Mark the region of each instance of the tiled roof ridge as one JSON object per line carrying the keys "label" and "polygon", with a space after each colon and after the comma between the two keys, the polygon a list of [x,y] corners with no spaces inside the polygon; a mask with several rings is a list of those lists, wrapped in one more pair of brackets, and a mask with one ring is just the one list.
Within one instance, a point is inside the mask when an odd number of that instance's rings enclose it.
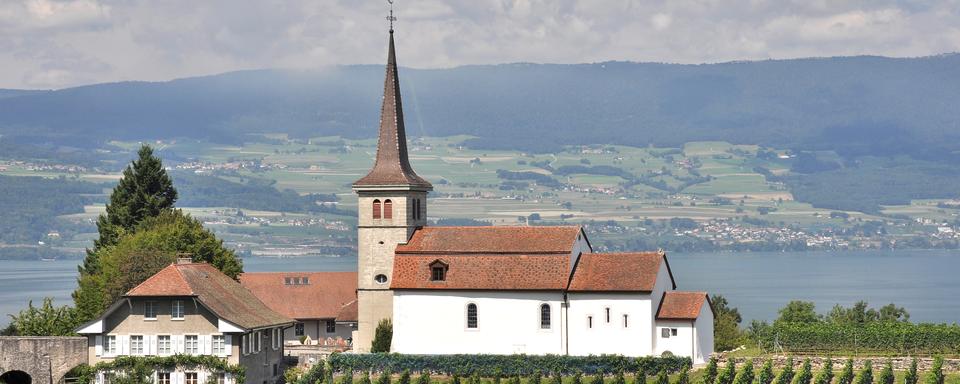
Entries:
{"label": "tiled roof ridge", "polygon": [[179,264],[174,262],[169,265],[165,267],[148,278],[133,288],[127,291],[124,295],[125,296],[129,295],[142,287],[149,282],[158,275],[168,269],[172,269],[176,272],[178,277],[191,289],[190,295],[195,296],[196,292],[183,275],[180,270],[178,266],[182,265],[201,264],[203,263],[191,263]]}
{"label": "tiled roof ridge", "polygon": [[554,251],[488,251],[484,250],[476,251],[455,251],[433,250],[396,250],[395,253],[399,255],[564,255],[569,254],[569,252],[560,250]]}

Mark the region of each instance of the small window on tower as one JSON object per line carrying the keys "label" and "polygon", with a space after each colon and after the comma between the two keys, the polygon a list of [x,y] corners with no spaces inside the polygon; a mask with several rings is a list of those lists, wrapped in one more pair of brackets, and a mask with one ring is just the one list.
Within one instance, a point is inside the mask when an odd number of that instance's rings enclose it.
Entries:
{"label": "small window on tower", "polygon": [[377,282],[379,284],[383,284],[387,282],[387,276],[383,274],[379,274],[375,276],[375,282]]}
{"label": "small window on tower", "polygon": [[380,219],[381,217],[381,204],[380,200],[377,199],[373,201],[373,205],[372,212],[373,219]]}
{"label": "small window on tower", "polygon": [[384,201],[383,206],[383,218],[386,219],[392,219],[392,201],[388,199]]}

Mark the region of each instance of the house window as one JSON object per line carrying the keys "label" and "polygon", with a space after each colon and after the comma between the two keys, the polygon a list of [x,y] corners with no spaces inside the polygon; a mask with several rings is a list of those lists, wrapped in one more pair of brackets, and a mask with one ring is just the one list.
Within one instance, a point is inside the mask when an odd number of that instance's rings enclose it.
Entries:
{"label": "house window", "polygon": [[257,331],[254,335],[255,346],[255,350],[254,348],[255,353],[259,353],[261,350],[262,344],[261,346],[262,338],[262,333],[261,331]]}
{"label": "house window", "polygon": [[117,344],[116,336],[112,335],[108,335],[106,338],[106,354],[111,355],[115,355],[117,351]]}
{"label": "house window", "polygon": [[212,353],[215,355],[222,355],[226,354],[225,343],[225,335],[212,335]]}
{"label": "house window", "polygon": [[388,279],[386,275],[382,274],[379,274],[375,276],[375,282],[379,284],[384,284],[386,283]]}
{"label": "house window", "polygon": [[377,199],[373,201],[373,210],[372,215],[373,213],[373,219],[380,219],[382,210],[381,209],[381,204],[380,200]]}
{"label": "house window", "polygon": [[272,367],[272,376],[277,376],[279,372],[278,366],[277,364],[273,364]]}
{"label": "house window", "polygon": [[467,304],[467,314],[466,318],[467,322],[467,329],[476,329],[478,325],[477,305],[473,303]]}
{"label": "house window", "polygon": [[308,277],[302,277],[301,282],[301,284],[305,285],[309,284],[309,280]]}
{"label": "house window", "polygon": [[664,338],[670,338],[671,334],[670,329],[668,328],[662,328],[661,331],[661,337]]}
{"label": "house window", "polygon": [[392,219],[392,200],[388,199],[384,201],[383,206],[383,218],[386,219]]}
{"label": "house window", "polygon": [[593,317],[591,316],[587,316],[588,328],[592,328],[593,324]]}
{"label": "house window", "polygon": [[143,335],[130,335],[130,355],[142,355],[144,352]]}
{"label": "house window", "polygon": [[196,372],[187,372],[183,375],[185,375],[185,384],[198,384],[198,373]]}
{"label": "house window", "polygon": [[610,308],[608,307],[606,308],[605,309],[605,319],[606,323],[610,323],[611,319],[610,314]]}
{"label": "house window", "polygon": [[219,384],[225,384],[226,382],[224,373],[217,373],[216,376],[216,383]]}
{"label": "house window", "polygon": [[675,328],[671,328],[671,336],[677,336],[678,330]]}
{"label": "house window", "polygon": [[157,384],[171,384],[170,372],[158,372],[157,375]]}
{"label": "house window", "polygon": [[336,324],[334,320],[326,320],[326,332],[329,333],[335,333],[336,331]]}
{"label": "house window", "polygon": [[186,335],[185,338],[185,354],[199,354],[199,341],[197,335]]}
{"label": "house window", "polygon": [[167,335],[158,335],[157,338],[158,354],[164,355],[171,354],[172,352],[171,340],[171,336]]}
{"label": "house window", "polygon": [[171,313],[171,318],[174,320],[182,320],[184,317],[184,304],[182,300],[176,300],[172,302]]}
{"label": "house window", "polygon": [[249,353],[248,342],[248,335],[244,334],[241,339],[241,344],[242,354],[245,355]]}
{"label": "house window", "polygon": [[144,318],[148,320],[155,320],[157,316],[157,303],[153,301],[148,301],[144,303]]}
{"label": "house window", "polygon": [[295,336],[303,336],[304,334],[304,324],[302,323],[296,323],[294,327],[295,332]]}
{"label": "house window", "polygon": [[629,325],[628,320],[628,316],[627,314],[623,314],[623,326],[624,328],[628,328]]}
{"label": "house window", "polygon": [[551,309],[549,304],[542,304],[540,307],[540,329],[551,329]]}
{"label": "house window", "polygon": [[285,285],[292,285],[293,283],[293,279],[290,277],[285,277]]}
{"label": "house window", "polygon": [[433,266],[431,269],[431,280],[434,281],[445,281],[445,268],[442,266],[436,265],[438,266]]}

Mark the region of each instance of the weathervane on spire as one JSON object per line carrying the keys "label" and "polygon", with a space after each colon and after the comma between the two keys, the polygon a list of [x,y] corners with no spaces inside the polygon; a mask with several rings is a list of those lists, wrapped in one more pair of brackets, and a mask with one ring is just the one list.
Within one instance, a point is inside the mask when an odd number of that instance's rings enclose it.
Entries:
{"label": "weathervane on spire", "polygon": [[392,34],[393,30],[393,22],[397,20],[397,19],[393,14],[393,0],[387,0],[390,6],[390,11],[389,16],[386,17],[390,24],[390,31]]}

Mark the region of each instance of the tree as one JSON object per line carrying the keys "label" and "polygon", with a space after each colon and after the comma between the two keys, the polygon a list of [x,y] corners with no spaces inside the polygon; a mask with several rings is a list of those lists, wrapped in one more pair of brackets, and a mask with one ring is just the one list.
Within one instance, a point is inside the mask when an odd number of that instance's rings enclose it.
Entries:
{"label": "tree", "polygon": [[819,372],[814,380],[814,384],[831,384],[834,376],[833,369],[833,364],[832,359],[827,359],[824,363],[823,369]]}
{"label": "tree", "polygon": [[873,384],[873,378],[872,361],[868,360],[864,362],[864,366],[856,377],[855,384]]}
{"label": "tree", "polygon": [[757,384],[771,384],[775,377],[772,365],[772,361],[769,359],[765,361],[765,362],[757,376]]}
{"label": "tree", "polygon": [[916,358],[913,358],[910,366],[904,377],[904,384],[917,384],[918,380],[918,366],[917,368],[918,363]]}
{"label": "tree", "polygon": [[735,348],[742,344],[744,340],[744,335],[739,328],[742,318],[737,308],[729,306],[726,298],[721,295],[713,295],[710,299],[715,314],[714,321],[714,338],[715,348],[720,351],[730,350]]}
{"label": "tree", "polygon": [[737,374],[734,380],[734,384],[753,384],[754,378],[754,361],[749,359],[746,363]]}
{"label": "tree", "polygon": [[28,308],[21,311],[16,315],[12,315],[12,321],[11,325],[15,329],[18,336],[65,336],[74,335],[74,329],[81,323],[77,322],[75,313],[72,308],[68,306],[54,307],[52,298],[46,297],[39,308],[33,306],[32,301],[28,302]]}
{"label": "tree", "polygon": [[802,323],[806,324],[820,322],[820,317],[815,311],[815,304],[811,302],[795,300],[790,302],[783,308],[778,311],[779,316],[775,323]]}
{"label": "tree", "polygon": [[943,373],[942,368],[944,362],[942,356],[935,356],[930,372],[925,380],[925,384],[944,384],[944,377]]}
{"label": "tree", "polygon": [[851,384],[854,379],[853,367],[854,363],[852,358],[848,358],[843,368],[842,369],[840,374],[837,378],[837,384]]}
{"label": "tree", "polygon": [[77,289],[73,295],[80,321],[88,321],[94,318],[124,294],[172,262],[181,254],[189,254],[194,262],[204,262],[210,264],[228,276],[235,278],[242,272],[242,261],[211,232],[203,227],[201,222],[177,209],[163,211],[157,216],[144,219],[132,232],[127,233],[113,245],[96,252],[100,271],[95,274],[81,274]]}
{"label": "tree", "polygon": [[390,352],[392,339],[392,319],[381,319],[375,331],[375,336],[372,342],[371,352],[376,353],[386,353]]}
{"label": "tree", "polygon": [[121,178],[111,194],[105,213],[100,215],[97,223],[99,238],[94,241],[94,248],[89,251],[80,269],[80,273],[93,274],[100,270],[96,251],[115,244],[124,233],[131,231],[146,218],[156,216],[162,211],[172,208],[178,197],[171,178],[163,167],[161,160],[155,156],[151,147],[143,144],[138,152],[138,158],[125,169]]}

